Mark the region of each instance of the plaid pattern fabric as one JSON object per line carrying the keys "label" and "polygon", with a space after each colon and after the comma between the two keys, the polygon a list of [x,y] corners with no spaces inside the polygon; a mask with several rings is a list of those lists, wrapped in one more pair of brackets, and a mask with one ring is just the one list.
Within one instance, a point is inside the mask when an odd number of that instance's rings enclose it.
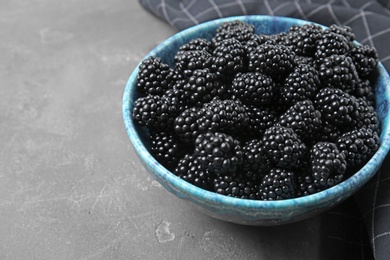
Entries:
{"label": "plaid pattern fabric", "polygon": [[[206,0],[202,1],[190,0],[139,0],[142,6],[157,16],[165,20],[172,26],[180,30],[210,20],[228,16],[262,14],[277,16],[284,16],[308,20],[325,25],[337,24],[350,26],[355,34],[357,41],[376,48],[379,54],[379,58],[388,71],[390,71],[390,20],[390,0],[261,0]],[[324,218],[324,230],[328,230],[325,238],[320,242],[324,244],[324,250],[330,250],[348,252],[351,259],[390,259],[390,162],[388,157],[382,168],[374,178],[353,198],[334,209],[323,214]]]}

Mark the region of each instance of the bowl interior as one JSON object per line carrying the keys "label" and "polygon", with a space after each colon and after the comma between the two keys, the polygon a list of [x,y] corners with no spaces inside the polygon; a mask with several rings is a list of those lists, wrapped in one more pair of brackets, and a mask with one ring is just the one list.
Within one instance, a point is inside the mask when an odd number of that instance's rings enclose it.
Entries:
{"label": "bowl interior", "polygon": [[[160,165],[151,155],[148,150],[150,146],[148,130],[133,123],[131,116],[134,101],[141,95],[136,88],[136,79],[138,68],[134,70],[127,83],[124,94],[122,111],[126,130],[140,160],[152,176],[157,180],[169,191],[181,198],[186,199],[208,214],[217,218],[242,224],[260,225],[279,224],[300,220],[325,210],[335,205],[349,197],[364,185],[376,173],[389,151],[390,143],[389,117],[390,83],[389,75],[381,63],[379,64],[373,80],[376,91],[377,111],[381,126],[380,147],[374,156],[364,167],[351,177],[339,184],[324,191],[308,196],[292,199],[276,201],[260,201],[232,198],[203,190],[180,179]],[[210,21],[183,31],[171,37],[159,45],[145,57],[152,56],[159,57],[168,65],[173,66],[175,54],[180,46],[195,38],[205,38],[210,40],[221,23],[227,21],[233,21],[238,19],[255,26],[256,33],[271,34],[288,31],[291,26],[296,25],[301,26],[311,22],[292,18],[269,16],[238,16]]]}

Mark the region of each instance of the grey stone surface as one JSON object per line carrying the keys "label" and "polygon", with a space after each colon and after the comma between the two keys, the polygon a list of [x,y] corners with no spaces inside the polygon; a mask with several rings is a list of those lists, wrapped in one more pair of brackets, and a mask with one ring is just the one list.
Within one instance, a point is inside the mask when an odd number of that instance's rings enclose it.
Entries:
{"label": "grey stone surface", "polygon": [[121,111],[122,96],[127,79],[139,61],[155,46],[174,33],[173,29],[141,8],[136,0],[74,0],[64,1],[37,0],[0,0],[0,237],[0,259],[210,259],[311,259],[326,258],[327,251],[321,245],[322,220],[320,216],[291,225],[268,228],[240,226],[216,220],[202,214],[185,202],[171,195],[147,174],[138,160],[125,131]]}

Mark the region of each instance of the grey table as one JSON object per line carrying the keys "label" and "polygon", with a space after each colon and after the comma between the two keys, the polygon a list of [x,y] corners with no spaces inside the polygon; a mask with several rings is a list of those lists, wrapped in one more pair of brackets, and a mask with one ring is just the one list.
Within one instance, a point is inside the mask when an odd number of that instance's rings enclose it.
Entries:
{"label": "grey table", "polygon": [[347,246],[336,251],[327,248],[322,235],[327,230],[326,239],[339,239],[330,233],[327,222],[333,216],[328,213],[297,223],[279,227],[249,227],[222,222],[204,215],[185,202],[170,194],[148,175],[138,160],[125,131],[121,111],[122,96],[128,77],[139,61],[154,47],[175,32],[169,25],[151,15],[140,7],[136,0],[77,0],[61,1],[39,0],[2,0],[0,4],[0,229],[0,259],[230,259],[346,259],[351,253]]}

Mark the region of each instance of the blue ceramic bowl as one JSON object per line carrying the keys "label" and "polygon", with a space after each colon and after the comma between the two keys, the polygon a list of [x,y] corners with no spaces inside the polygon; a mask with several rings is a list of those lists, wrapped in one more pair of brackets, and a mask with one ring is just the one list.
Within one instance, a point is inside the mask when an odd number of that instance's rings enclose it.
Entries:
{"label": "blue ceramic bowl", "polygon": [[[135,124],[131,116],[132,107],[134,102],[139,95],[136,88],[136,79],[138,68],[131,75],[126,86],[123,99],[123,118],[128,135],[140,160],[150,174],[170,192],[192,204],[206,214],[221,220],[248,225],[277,225],[302,220],[329,209],[350,197],[374,176],[388,153],[390,145],[389,107],[390,93],[390,81],[389,74],[380,63],[377,69],[378,76],[375,80],[377,110],[382,129],[379,149],[368,163],[351,177],[336,186],[315,194],[299,198],[276,201],[258,201],[234,198],[221,195],[201,189],[177,177],[157,162],[148,151],[148,135],[145,129]],[[255,26],[256,33],[271,34],[287,31],[291,26],[296,25],[301,26],[309,22],[302,20],[282,17],[262,16],[241,16],[215,20],[198,25],[178,33],[162,43],[146,56],[161,57],[164,62],[172,66],[175,53],[179,47],[192,39],[201,37],[211,39],[217,28],[222,22],[231,21],[238,19]]]}

